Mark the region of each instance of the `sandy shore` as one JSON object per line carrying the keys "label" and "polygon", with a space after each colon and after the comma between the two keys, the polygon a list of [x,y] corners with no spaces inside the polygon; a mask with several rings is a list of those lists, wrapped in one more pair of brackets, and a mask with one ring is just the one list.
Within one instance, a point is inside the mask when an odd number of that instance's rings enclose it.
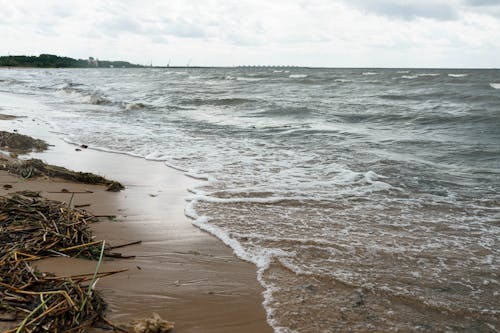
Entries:
{"label": "sandy shore", "polygon": [[[96,215],[112,215],[117,217],[112,220],[105,218],[92,226],[96,238],[106,240],[109,244],[114,245],[141,240],[141,244],[128,247],[118,250],[125,255],[136,255],[133,259],[107,260],[100,270],[105,271],[128,268],[127,272],[101,279],[97,286],[102,292],[109,306],[109,318],[116,323],[127,323],[131,320],[151,316],[152,312],[157,312],[165,319],[175,322],[176,332],[272,332],[266,321],[261,287],[256,280],[255,266],[235,258],[231,250],[214,237],[194,227],[184,213],[188,188],[196,186],[199,182],[185,176],[180,172],[166,167],[163,163],[117,154],[86,149],[75,151],[76,147],[63,142],[46,131],[36,129],[35,122],[19,120],[1,121],[1,129],[21,128],[20,132],[44,139],[54,145],[48,152],[32,155],[47,162],[76,170],[93,172],[123,183],[127,189],[118,193],[106,192],[102,186],[76,184],[52,179],[24,180],[0,171],[0,183],[13,185],[11,189],[0,188],[0,195],[22,190],[41,191],[42,196],[79,205],[90,205],[84,209]],[[95,262],[63,258],[52,258],[38,263],[39,269],[60,274],[93,273]],[[72,192],[93,192],[73,194],[59,193],[63,188]]]}

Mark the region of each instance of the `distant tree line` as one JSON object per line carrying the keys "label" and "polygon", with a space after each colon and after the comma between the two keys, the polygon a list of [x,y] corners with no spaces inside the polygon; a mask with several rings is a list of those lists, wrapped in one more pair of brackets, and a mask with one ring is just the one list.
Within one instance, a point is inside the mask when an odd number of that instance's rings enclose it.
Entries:
{"label": "distant tree line", "polygon": [[98,61],[97,59],[89,58],[89,60],[79,59],[75,59],[68,57],[63,57],[47,54],[41,54],[38,56],[0,56],[0,66],[15,67],[29,67],[52,68],[108,68],[112,67],[121,68],[126,68],[145,67],[143,66],[134,64],[124,61]]}

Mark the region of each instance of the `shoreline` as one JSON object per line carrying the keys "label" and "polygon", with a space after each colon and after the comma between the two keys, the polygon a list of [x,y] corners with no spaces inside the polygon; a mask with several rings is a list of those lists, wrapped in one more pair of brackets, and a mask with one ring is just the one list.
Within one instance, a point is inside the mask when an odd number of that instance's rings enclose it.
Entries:
{"label": "shoreline", "polygon": [[[75,151],[75,146],[70,145],[29,119],[25,118],[12,121],[1,121],[2,128],[8,130],[17,129],[22,133],[46,140],[51,146],[47,152],[29,154],[35,158],[40,158],[49,163],[80,171],[90,171],[122,182],[127,189],[119,193],[111,193],[93,188],[94,193],[75,196],[74,205],[91,204],[85,209],[96,215],[116,215],[116,220],[99,222],[91,227],[96,237],[117,244],[141,240],[142,244],[122,249],[125,255],[136,255],[135,259],[109,260],[103,266],[102,270],[129,268],[128,272],[100,280],[96,288],[101,291],[111,310],[107,317],[119,324],[150,316],[152,312],[158,312],[162,318],[176,322],[176,332],[273,332],[267,323],[263,302],[263,288],[258,284],[254,265],[241,261],[217,238],[196,228],[184,214],[185,201],[187,189],[199,182],[164,164],[122,154],[86,149]],[[66,194],[46,194],[48,188],[78,186],[70,183],[47,181],[41,180],[17,182],[12,191],[18,191],[22,188],[43,191],[42,196],[67,202]],[[66,258],[52,258],[40,264],[40,268],[62,274],[68,269],[78,273],[92,269],[95,263],[68,265]],[[77,184],[89,188],[85,184]]]}

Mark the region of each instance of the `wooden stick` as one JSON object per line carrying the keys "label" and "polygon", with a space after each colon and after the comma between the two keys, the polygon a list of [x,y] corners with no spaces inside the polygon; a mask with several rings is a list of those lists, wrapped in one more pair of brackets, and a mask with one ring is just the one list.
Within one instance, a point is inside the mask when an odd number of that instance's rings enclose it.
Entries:
{"label": "wooden stick", "polygon": [[70,194],[68,193],[76,194],[80,194],[95,193],[92,191],[89,190],[85,191],[48,191],[45,193],[61,193]]}
{"label": "wooden stick", "polygon": [[132,242],[119,245],[113,246],[108,247],[107,250],[110,250],[124,247],[132,245],[140,244],[143,242],[140,240],[138,241],[134,241]]}
{"label": "wooden stick", "polygon": [[123,255],[120,253],[105,253],[104,256],[109,257],[115,258],[119,258],[126,259],[135,258],[135,255]]}
{"label": "wooden stick", "polygon": [[75,208],[81,208],[91,206],[91,204],[82,204],[78,205],[74,205]]}
{"label": "wooden stick", "polygon": [[[50,277],[44,277],[43,280],[55,280],[74,279],[78,279],[88,277],[93,275],[95,273],[86,273],[88,274],[70,275],[66,276]],[[127,271],[130,269],[126,268],[125,269],[115,270],[116,271],[100,272],[98,273],[98,277],[102,277],[111,275]]]}
{"label": "wooden stick", "polygon": [[87,244],[82,244],[66,248],[58,250],[61,252],[63,252],[80,248],[85,247],[86,247],[97,244],[102,243],[102,241],[93,241],[95,242],[85,243]]}

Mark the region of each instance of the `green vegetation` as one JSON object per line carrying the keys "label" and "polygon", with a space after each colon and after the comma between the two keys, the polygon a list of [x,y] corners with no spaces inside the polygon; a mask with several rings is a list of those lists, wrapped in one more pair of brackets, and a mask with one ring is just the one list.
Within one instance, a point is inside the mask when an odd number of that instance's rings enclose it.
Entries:
{"label": "green vegetation", "polygon": [[81,59],[76,59],[47,54],[42,54],[38,56],[0,56],[0,66],[9,67],[29,67],[52,68],[108,68],[112,67],[121,68],[128,68],[145,67],[143,66],[134,64],[124,61],[100,61],[91,57],[87,60]]}

